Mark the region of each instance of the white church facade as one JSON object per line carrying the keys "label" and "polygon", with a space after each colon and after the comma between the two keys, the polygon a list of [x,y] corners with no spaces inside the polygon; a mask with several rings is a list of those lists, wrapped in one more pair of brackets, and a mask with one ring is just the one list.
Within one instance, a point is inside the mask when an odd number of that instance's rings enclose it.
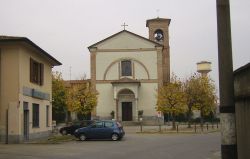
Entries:
{"label": "white church facade", "polygon": [[165,83],[169,82],[170,70],[169,43],[169,29],[170,19],[158,18],[147,20],[146,25],[149,29],[149,39],[146,38],[126,30],[125,29],[88,47],[91,59],[91,83],[94,89],[99,93],[97,106],[92,114],[92,118],[107,119],[112,119],[111,112],[114,112],[114,119],[121,121],[138,121],[138,111],[143,111],[143,120],[149,120],[154,119],[157,115],[156,105],[157,101],[157,90]]}

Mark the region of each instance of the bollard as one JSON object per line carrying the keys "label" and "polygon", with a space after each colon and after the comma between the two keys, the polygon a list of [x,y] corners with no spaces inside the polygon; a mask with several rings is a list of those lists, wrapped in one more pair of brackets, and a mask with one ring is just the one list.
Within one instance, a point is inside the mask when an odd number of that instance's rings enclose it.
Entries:
{"label": "bollard", "polygon": [[177,126],[177,134],[179,132],[178,127],[178,123]]}
{"label": "bollard", "polygon": [[142,133],[142,121],[140,124],[140,130]]}
{"label": "bollard", "polygon": [[161,125],[159,123],[159,132],[161,132]]}
{"label": "bollard", "polygon": [[218,128],[218,121],[217,123],[217,130]]}
{"label": "bollard", "polygon": [[212,121],[212,129],[214,129],[214,126]]}
{"label": "bollard", "polygon": [[207,132],[208,130],[208,122],[207,124]]}

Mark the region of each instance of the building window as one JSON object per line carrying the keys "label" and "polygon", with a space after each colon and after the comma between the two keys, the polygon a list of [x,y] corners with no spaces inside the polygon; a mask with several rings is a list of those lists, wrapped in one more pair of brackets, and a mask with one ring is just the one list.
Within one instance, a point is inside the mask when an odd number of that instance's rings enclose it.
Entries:
{"label": "building window", "polygon": [[46,126],[49,127],[49,106],[47,104],[46,109]]}
{"label": "building window", "polygon": [[44,64],[40,63],[36,61],[31,58],[30,59],[30,82],[40,85],[43,85],[44,77]]}
{"label": "building window", "polygon": [[33,118],[32,119],[33,121],[32,126],[35,127],[39,127],[39,104],[34,104],[33,102],[32,116]]}
{"label": "building window", "polygon": [[132,76],[132,70],[131,61],[129,60],[123,60],[125,61],[121,61],[121,67],[122,73],[121,71],[121,76]]}

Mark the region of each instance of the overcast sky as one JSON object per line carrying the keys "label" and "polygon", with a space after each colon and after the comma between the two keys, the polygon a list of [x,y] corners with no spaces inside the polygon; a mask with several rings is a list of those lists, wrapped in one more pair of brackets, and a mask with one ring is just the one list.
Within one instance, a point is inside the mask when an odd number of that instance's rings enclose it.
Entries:
{"label": "overcast sky", "polygon": [[[127,30],[147,38],[148,36],[148,28],[146,28],[146,20],[157,17],[157,9],[161,18],[171,18],[170,31],[170,47],[171,69],[177,76],[184,78],[196,71],[196,63],[203,60],[212,62],[212,68],[211,77],[215,80],[218,86],[217,30],[216,9],[216,0],[0,0],[0,35],[19,36],[25,36],[31,40],[61,62],[64,64],[53,69],[63,73],[63,79],[70,79],[70,66],[71,68],[71,79],[78,79],[85,74],[90,78],[90,63],[89,52],[87,47],[97,42],[122,30],[122,22],[128,24]],[[234,68],[235,69],[250,62],[250,0],[231,0],[231,12],[233,56]]]}

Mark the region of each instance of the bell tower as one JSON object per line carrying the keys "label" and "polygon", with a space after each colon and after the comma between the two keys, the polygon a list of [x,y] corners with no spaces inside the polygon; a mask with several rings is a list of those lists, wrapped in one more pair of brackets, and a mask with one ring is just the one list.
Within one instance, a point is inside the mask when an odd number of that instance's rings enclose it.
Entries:
{"label": "bell tower", "polygon": [[152,41],[154,41],[164,46],[162,52],[162,62],[163,80],[163,84],[165,84],[169,82],[170,80],[170,56],[169,37],[169,27],[171,19],[159,18],[160,17],[153,19],[146,20],[146,27],[150,28],[149,29],[149,39]]}

